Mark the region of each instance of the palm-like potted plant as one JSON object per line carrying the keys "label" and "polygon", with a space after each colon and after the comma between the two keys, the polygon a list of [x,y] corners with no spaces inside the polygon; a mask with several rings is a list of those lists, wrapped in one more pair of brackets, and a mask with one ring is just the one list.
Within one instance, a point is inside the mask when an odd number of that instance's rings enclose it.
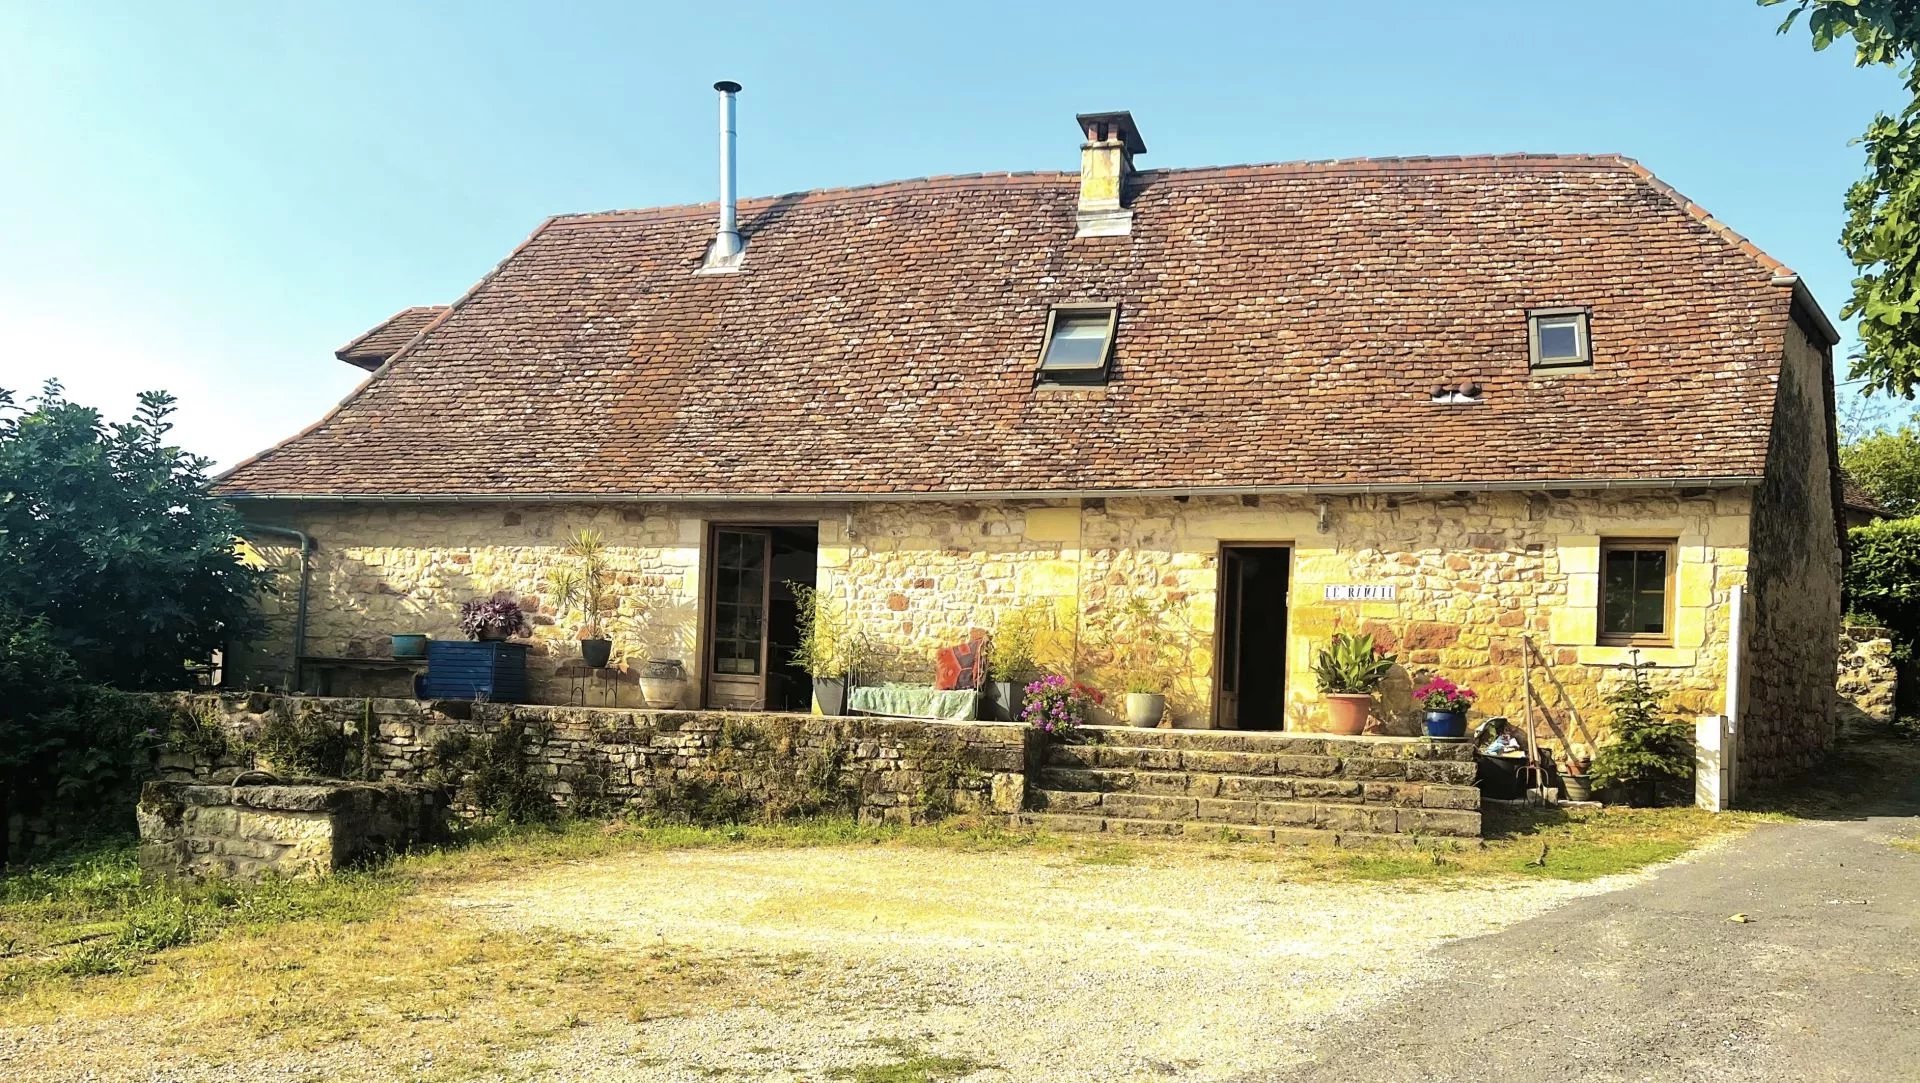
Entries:
{"label": "palm-like potted plant", "polygon": [[812,679],[814,699],[823,715],[834,716],[844,714],[849,682],[856,674],[867,649],[864,641],[852,631],[842,610],[812,585],[788,581],[797,605],[799,641],[792,655],[794,663],[802,667]]}
{"label": "palm-like potted plant", "polygon": [[578,562],[578,567],[558,567],[549,574],[548,587],[560,611],[573,610],[580,616],[578,633],[582,658],[588,666],[598,669],[608,665],[614,643],[605,633],[618,603],[611,590],[611,575],[607,566],[605,538],[599,531],[582,529],[569,538],[562,553]]}
{"label": "palm-like potted plant", "polygon": [[1329,645],[1318,652],[1314,671],[1319,690],[1327,701],[1330,733],[1356,736],[1364,731],[1372,703],[1372,694],[1384,681],[1395,663],[1394,657],[1379,650],[1370,634],[1335,633]]}
{"label": "palm-like potted plant", "polygon": [[1038,676],[1037,640],[1047,621],[1047,612],[1041,607],[1029,607],[1008,615],[996,625],[988,644],[987,671],[988,680],[986,708],[992,721],[1021,721],[1025,686]]}

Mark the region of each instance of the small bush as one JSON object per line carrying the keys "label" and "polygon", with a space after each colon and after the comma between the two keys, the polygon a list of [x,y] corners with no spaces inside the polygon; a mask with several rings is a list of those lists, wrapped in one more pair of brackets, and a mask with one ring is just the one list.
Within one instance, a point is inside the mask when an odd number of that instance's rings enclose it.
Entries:
{"label": "small bush", "polygon": [[472,806],[485,816],[513,823],[543,822],[554,818],[557,811],[542,782],[534,776],[526,747],[529,741],[539,741],[545,736],[516,719],[511,719],[499,729],[485,734],[461,733],[446,736],[432,749],[432,764],[427,777],[429,783],[452,789],[455,802]]}
{"label": "small bush", "polygon": [[1658,791],[1691,780],[1693,769],[1693,734],[1688,726],[1665,716],[1664,697],[1646,683],[1642,665],[1629,667],[1629,679],[1606,694],[1605,701],[1612,710],[1609,738],[1599,749],[1591,768],[1592,781],[1596,786],[1628,788],[1651,785]]}
{"label": "small bush", "polygon": [[1920,630],[1920,518],[1879,521],[1849,530],[1849,559],[1845,577],[1851,611],[1868,617],[1871,623],[1890,629],[1901,646],[1911,649]]}

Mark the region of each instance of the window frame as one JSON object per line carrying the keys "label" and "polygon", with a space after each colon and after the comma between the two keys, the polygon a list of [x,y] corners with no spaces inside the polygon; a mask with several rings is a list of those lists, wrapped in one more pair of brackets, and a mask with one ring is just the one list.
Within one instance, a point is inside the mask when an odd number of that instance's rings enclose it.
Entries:
{"label": "window frame", "polygon": [[[1599,545],[1596,591],[1596,622],[1597,644],[1604,646],[1647,647],[1671,647],[1674,642],[1674,621],[1678,563],[1678,539],[1659,537],[1611,537],[1602,539]],[[1607,605],[1606,576],[1609,556],[1616,552],[1662,552],[1666,557],[1663,596],[1662,633],[1608,633],[1607,628]]]}
{"label": "window frame", "polygon": [[[1098,386],[1108,383],[1112,365],[1119,307],[1118,302],[1074,301],[1050,306],[1036,363],[1035,386]],[[1060,317],[1096,316],[1105,316],[1107,327],[1099,365],[1073,369],[1049,369],[1046,363]]]}
{"label": "window frame", "polygon": [[[1552,371],[1591,368],[1593,364],[1590,309],[1583,307],[1558,307],[1527,310],[1529,369],[1536,371]],[[1574,358],[1543,358],[1540,349],[1540,332],[1542,321],[1573,319],[1579,354]]]}

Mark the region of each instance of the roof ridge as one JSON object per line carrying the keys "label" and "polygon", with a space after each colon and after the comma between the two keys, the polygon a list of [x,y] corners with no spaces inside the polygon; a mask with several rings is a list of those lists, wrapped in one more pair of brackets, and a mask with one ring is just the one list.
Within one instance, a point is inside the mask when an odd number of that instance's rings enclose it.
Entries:
{"label": "roof ridge", "polygon": [[451,309],[451,305],[415,305],[402,308],[376,323],[335,351],[335,356],[341,358],[351,355],[355,348],[402,317],[418,312],[428,312],[443,313]]}
{"label": "roof ridge", "polygon": [[1798,276],[1791,268],[1762,250],[1750,240],[1714,216],[1702,206],[1677,190],[1635,159],[1621,158],[1626,168],[1655,191],[1672,201],[1679,209],[1722,240],[1777,276]]}
{"label": "roof ridge", "polygon": [[[1158,181],[1200,181],[1218,177],[1249,177],[1303,174],[1378,173],[1436,173],[1482,169],[1626,168],[1633,161],[1620,154],[1572,154],[1512,152],[1474,155],[1396,156],[1301,160],[1140,170],[1137,176]],[[1078,171],[1037,170],[1033,171],[993,171],[906,178],[855,185],[818,188],[739,200],[739,212],[749,213],[792,201],[833,201],[921,189],[949,189],[1015,187],[1078,180]],[[718,208],[715,200],[702,203],[564,213],[553,216],[553,225],[566,226],[637,220],[668,220],[714,214]]]}

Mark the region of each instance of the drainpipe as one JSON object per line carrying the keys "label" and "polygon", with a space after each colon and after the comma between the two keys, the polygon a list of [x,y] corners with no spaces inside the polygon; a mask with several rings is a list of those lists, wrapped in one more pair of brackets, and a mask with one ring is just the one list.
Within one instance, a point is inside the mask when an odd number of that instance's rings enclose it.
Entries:
{"label": "drainpipe", "polygon": [[300,545],[300,567],[293,638],[292,692],[298,693],[304,690],[302,658],[305,652],[305,638],[309,601],[309,571],[313,540],[307,533],[293,528],[248,524],[243,528],[243,532],[268,534],[297,539]]}

